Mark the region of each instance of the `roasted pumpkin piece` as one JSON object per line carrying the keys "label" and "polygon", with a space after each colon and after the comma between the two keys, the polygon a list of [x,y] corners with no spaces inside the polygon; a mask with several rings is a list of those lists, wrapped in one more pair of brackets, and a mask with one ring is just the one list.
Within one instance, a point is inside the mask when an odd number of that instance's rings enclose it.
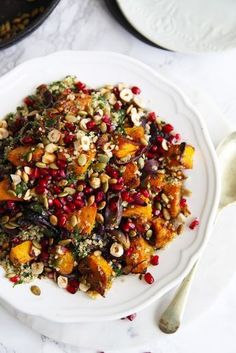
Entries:
{"label": "roasted pumpkin piece", "polygon": [[157,191],[161,190],[165,184],[165,174],[163,173],[158,173],[157,175],[153,176],[148,176],[146,182],[148,184],[149,184],[152,190]]}
{"label": "roasted pumpkin piece", "polygon": [[58,254],[58,251],[57,254],[57,258],[55,264],[57,269],[59,273],[63,275],[67,275],[71,273],[73,271],[74,265],[74,258],[72,252],[68,249],[64,249],[64,251],[62,254]]}
{"label": "roasted pumpkin piece", "polygon": [[123,174],[124,182],[125,185],[131,188],[137,188],[140,184],[140,178],[138,174],[139,169],[138,168],[136,163],[132,162],[131,162],[126,165],[125,170]]}
{"label": "roasted pumpkin piece", "polygon": [[93,205],[84,207],[80,210],[77,213],[78,222],[77,226],[81,234],[90,234],[95,225],[97,211],[97,207],[93,204]]}
{"label": "roasted pumpkin piece", "polygon": [[112,274],[112,269],[108,262],[101,256],[96,256],[93,254],[88,256],[80,261],[78,267],[79,271],[84,277],[86,281],[90,286],[90,289],[95,291],[102,295],[104,295],[106,290],[110,288],[111,284]]}
{"label": "roasted pumpkin piece", "polygon": [[74,170],[75,174],[79,176],[85,174],[87,170],[93,161],[96,155],[96,150],[92,149],[94,150],[89,150],[86,154],[85,152],[82,154],[86,155],[87,159],[87,162],[82,166],[79,165],[77,161],[75,161],[74,168]]}
{"label": "roasted pumpkin piece", "polygon": [[86,94],[82,94],[77,97],[76,102],[78,103],[81,110],[86,110],[86,108],[88,108],[92,100],[92,99],[91,95]]}
{"label": "roasted pumpkin piece", "polygon": [[[7,159],[15,166],[24,166],[28,165],[27,159],[26,159],[28,154],[29,154],[32,149],[32,147],[28,146],[19,146],[8,152]],[[36,162],[41,160],[42,157],[44,153],[44,150],[41,148],[35,148],[34,152],[33,150],[32,153],[32,161]]]}
{"label": "roasted pumpkin piece", "polygon": [[169,157],[169,162],[168,166],[171,167],[181,168],[188,169],[192,169],[193,165],[193,158],[195,151],[194,147],[185,143],[182,143],[178,145],[172,145],[169,149],[167,153],[167,157]]}
{"label": "roasted pumpkin piece", "polygon": [[143,137],[144,139],[145,132],[144,128],[141,126],[136,126],[129,128],[125,128],[125,131],[127,135],[131,137],[134,141],[138,142],[142,142],[140,141]]}
{"label": "roasted pumpkin piece", "polygon": [[173,218],[177,217],[180,211],[180,203],[182,192],[182,182],[177,180],[171,183],[166,183],[163,188],[164,193],[166,194],[169,199],[170,208],[168,209],[170,213]]}
{"label": "roasted pumpkin piece", "polygon": [[122,215],[123,217],[138,218],[148,221],[149,220],[152,218],[152,207],[149,203],[147,206],[142,206],[136,205],[138,206],[133,206],[129,207],[124,210]]}
{"label": "roasted pumpkin piece", "polygon": [[113,154],[118,158],[124,158],[129,156],[132,157],[136,153],[139,148],[139,145],[135,142],[129,139],[122,136],[119,136],[117,141],[117,145],[113,151]]}
{"label": "roasted pumpkin piece", "polygon": [[31,241],[25,241],[20,244],[16,246],[11,248],[10,254],[9,257],[14,266],[19,266],[26,263],[30,262],[34,257],[31,255],[32,243]]}
{"label": "roasted pumpkin piece", "polygon": [[168,243],[175,237],[176,233],[173,227],[173,226],[163,219],[159,217],[153,219],[152,224],[154,235],[155,247],[160,248],[162,248]]}
{"label": "roasted pumpkin piece", "polygon": [[128,265],[129,266],[132,273],[144,273],[149,265],[150,263],[151,257],[153,254],[154,250],[152,246],[148,244],[148,242],[141,237],[136,237],[131,239],[131,241],[130,246],[132,250],[129,255],[128,251],[125,258],[127,266]]}
{"label": "roasted pumpkin piece", "polygon": [[0,201],[22,201],[22,199],[21,199],[16,196],[15,196],[8,192],[8,191],[10,188],[10,184],[8,180],[9,179],[3,179],[0,183]]}

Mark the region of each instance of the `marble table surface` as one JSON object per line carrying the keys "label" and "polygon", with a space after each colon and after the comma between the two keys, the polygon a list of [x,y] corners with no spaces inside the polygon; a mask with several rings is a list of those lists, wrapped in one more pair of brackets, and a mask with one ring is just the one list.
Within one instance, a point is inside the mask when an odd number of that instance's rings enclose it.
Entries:
{"label": "marble table surface", "polygon": [[[197,55],[175,53],[160,50],[144,44],[125,31],[111,16],[103,0],[61,0],[58,6],[44,24],[35,32],[18,44],[0,52],[0,75],[2,75],[20,63],[31,58],[44,55],[59,50],[69,49],[80,50],[107,50],[119,52],[137,58],[177,82],[184,82],[190,91],[193,87],[203,94],[207,94],[213,100],[229,122],[232,128],[236,128],[236,101],[235,97],[236,87],[236,49],[222,53],[213,53]],[[236,318],[236,275],[234,274],[231,279],[211,306],[203,314],[193,321],[189,320],[176,335],[164,336],[162,340],[152,341],[150,346],[147,341],[146,348],[134,349],[120,352],[126,353],[130,352],[175,353],[195,353],[211,351],[215,353],[235,353]],[[54,341],[31,330],[12,317],[0,307],[0,353],[85,353],[85,349],[80,349]],[[232,207],[224,214],[225,222],[229,228],[222,230],[223,241],[227,241],[227,234],[230,230],[231,218],[235,213],[236,207]],[[197,289],[201,292],[202,300],[208,292],[204,289],[208,283],[203,283],[202,288]],[[191,304],[187,308],[186,316],[191,317]],[[217,273],[212,280],[217,281]],[[223,264],[221,272],[224,273]]]}

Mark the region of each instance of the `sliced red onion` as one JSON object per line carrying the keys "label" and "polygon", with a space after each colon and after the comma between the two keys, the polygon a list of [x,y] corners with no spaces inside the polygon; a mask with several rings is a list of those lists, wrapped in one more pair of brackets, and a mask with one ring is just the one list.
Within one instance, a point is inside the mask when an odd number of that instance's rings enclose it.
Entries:
{"label": "sliced red onion", "polygon": [[[117,195],[109,194],[107,198],[107,205],[105,211],[105,225],[107,229],[113,228],[117,226],[119,226],[122,216],[122,200],[121,195],[119,192]],[[115,207],[114,206],[112,210],[109,206],[112,201],[112,203],[114,202],[116,207]]]}

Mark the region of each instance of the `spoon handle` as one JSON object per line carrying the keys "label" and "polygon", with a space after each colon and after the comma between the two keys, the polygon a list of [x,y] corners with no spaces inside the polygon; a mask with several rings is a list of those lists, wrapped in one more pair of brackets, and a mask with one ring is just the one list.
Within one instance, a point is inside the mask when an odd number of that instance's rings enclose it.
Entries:
{"label": "spoon handle", "polygon": [[187,301],[189,293],[196,267],[198,260],[194,265],[191,270],[188,274],[184,279],[178,289],[174,297],[167,308],[163,313],[160,319],[159,324],[159,328],[165,333],[173,333],[177,331],[180,325],[183,315]]}

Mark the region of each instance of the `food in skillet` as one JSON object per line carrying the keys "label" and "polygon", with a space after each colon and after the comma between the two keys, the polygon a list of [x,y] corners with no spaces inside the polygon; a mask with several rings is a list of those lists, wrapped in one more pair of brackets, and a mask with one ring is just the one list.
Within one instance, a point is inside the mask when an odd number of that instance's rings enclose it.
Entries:
{"label": "food in skillet", "polygon": [[138,87],[129,88],[123,84],[112,86],[108,85],[99,89],[91,89],[73,77],[67,77],[61,81],[39,86],[34,94],[25,98],[23,105],[0,122],[0,168],[1,172],[0,191],[0,258],[9,279],[16,284],[30,281],[35,278],[48,277],[52,279],[62,288],[74,293],[78,290],[104,295],[115,277],[124,274],[143,274],[146,282],[151,284],[154,279],[147,270],[149,265],[158,265],[158,258],[154,250],[162,248],[181,232],[186,219],[190,214],[185,197],[188,191],[184,189],[184,169],[192,169],[194,148],[185,142],[180,142],[180,135],[176,133],[171,125],[164,122],[153,112],[148,112],[139,98],[140,91]]}

